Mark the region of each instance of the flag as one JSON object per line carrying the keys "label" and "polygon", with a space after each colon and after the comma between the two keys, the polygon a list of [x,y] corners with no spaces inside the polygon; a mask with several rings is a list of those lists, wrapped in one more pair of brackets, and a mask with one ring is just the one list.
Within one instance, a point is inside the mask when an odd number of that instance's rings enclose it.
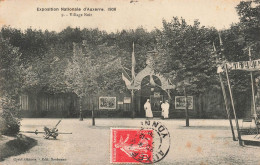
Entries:
{"label": "flag", "polygon": [[157,84],[153,81],[155,80],[153,78],[151,74],[150,77],[150,83],[153,87],[154,86]]}
{"label": "flag", "polygon": [[[221,73],[224,72],[223,66],[219,65],[217,68],[217,73]],[[213,51],[215,54],[217,56],[216,48],[214,42],[213,43]],[[217,58],[216,56],[216,60],[217,64],[219,61],[218,56]]]}
{"label": "flag", "polygon": [[219,41],[221,46],[223,46],[223,42],[222,41],[220,32],[218,33],[219,35]]}
{"label": "flag", "polygon": [[249,47],[249,58],[251,58],[251,47]]}
{"label": "flag", "polygon": [[[220,50],[221,50],[219,54],[219,58],[222,58],[223,59],[222,53],[224,49],[223,48],[223,42],[222,41],[220,32],[218,32],[219,39],[220,45]],[[221,65],[219,65],[217,69],[217,73],[220,73],[224,72],[224,68],[225,68],[223,64]],[[213,49],[216,54],[216,49],[213,41]],[[217,58],[217,62],[218,62],[221,60]]]}
{"label": "flag", "polygon": [[221,73],[224,72],[223,66],[218,66],[217,71],[217,73]]}
{"label": "flag", "polygon": [[216,52],[216,48],[214,42],[213,43],[213,50],[215,54]]}
{"label": "flag", "polygon": [[131,85],[131,81],[129,80],[131,80],[130,76],[129,76],[124,68],[124,67],[121,66],[122,72],[122,78],[125,82],[126,86],[130,86]]}
{"label": "flag", "polygon": [[219,63],[219,59],[216,49],[214,41],[213,44],[213,53],[216,60],[217,65]]}
{"label": "flag", "polygon": [[132,81],[134,81],[135,77],[135,66],[136,64],[134,52],[134,43],[133,41],[133,46],[132,59],[132,71],[131,69],[132,73]]}
{"label": "flag", "polygon": [[217,54],[216,49],[214,42],[213,43],[213,54],[216,59],[217,64],[219,61]]}
{"label": "flag", "polygon": [[127,77],[123,74],[125,73],[122,73],[122,78],[124,81],[126,85],[126,86],[130,86],[131,84],[130,80],[126,78]]}
{"label": "flag", "polygon": [[223,46],[222,38],[221,37],[221,33],[220,32],[218,33],[219,35],[220,48],[221,52],[219,53],[223,53],[224,49]]}
{"label": "flag", "polygon": [[126,68],[122,66],[121,65],[121,70],[124,75],[124,77],[126,77],[130,82],[131,78],[128,73],[127,73],[125,69],[129,70],[131,69]]}

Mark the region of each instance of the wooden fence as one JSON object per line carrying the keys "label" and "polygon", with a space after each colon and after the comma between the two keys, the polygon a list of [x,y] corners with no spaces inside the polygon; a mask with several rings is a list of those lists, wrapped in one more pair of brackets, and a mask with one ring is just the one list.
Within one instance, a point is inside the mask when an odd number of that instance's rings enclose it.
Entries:
{"label": "wooden fence", "polygon": [[[52,94],[40,93],[36,94],[28,93],[20,96],[20,101],[22,110],[21,113],[23,117],[79,117],[79,101],[78,97],[74,94]],[[96,117],[131,117],[132,108],[131,103],[125,103],[125,97],[130,97],[129,93],[121,93],[119,94],[107,95],[103,94],[93,97],[87,97],[82,99],[82,106],[84,117],[91,117],[91,110],[95,110]],[[193,96],[193,109],[189,111],[191,118],[227,118],[222,92],[219,90],[212,90],[197,96]],[[241,104],[241,99],[235,102],[237,109],[237,115],[241,118],[250,114],[250,110],[251,106],[250,103],[251,99],[245,96],[244,99],[244,103]],[[99,109],[99,97],[105,97],[109,96],[116,97],[115,109]],[[181,109],[175,109],[174,95],[172,95],[172,99],[170,103],[170,118],[185,118],[185,110]],[[136,117],[143,117],[144,113],[136,113],[140,115]],[[135,105],[135,107],[142,106],[144,105]],[[134,110],[137,111],[137,108]]]}

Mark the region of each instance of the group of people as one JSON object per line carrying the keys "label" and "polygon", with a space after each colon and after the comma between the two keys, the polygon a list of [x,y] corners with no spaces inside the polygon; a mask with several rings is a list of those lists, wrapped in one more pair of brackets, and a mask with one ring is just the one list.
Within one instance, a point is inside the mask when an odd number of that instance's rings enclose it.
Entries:
{"label": "group of people", "polygon": [[[164,102],[160,101],[160,107],[162,112],[161,114],[162,118],[167,119],[165,118],[169,118],[169,106],[170,106],[168,102],[168,100],[167,100]],[[146,103],[144,105],[145,114],[147,118],[152,118],[153,116],[152,110],[151,107],[150,99],[147,99]]]}

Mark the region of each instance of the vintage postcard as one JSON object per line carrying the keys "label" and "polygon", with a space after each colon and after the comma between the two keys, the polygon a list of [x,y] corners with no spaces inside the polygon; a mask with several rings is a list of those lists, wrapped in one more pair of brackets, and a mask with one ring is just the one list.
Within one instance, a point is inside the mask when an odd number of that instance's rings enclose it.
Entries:
{"label": "vintage postcard", "polygon": [[34,165],[48,164],[53,165],[105,165],[109,164],[216,165],[222,164],[239,165],[260,165],[260,80],[260,0],[254,0],[0,0],[0,164],[7,165],[11,164]]}

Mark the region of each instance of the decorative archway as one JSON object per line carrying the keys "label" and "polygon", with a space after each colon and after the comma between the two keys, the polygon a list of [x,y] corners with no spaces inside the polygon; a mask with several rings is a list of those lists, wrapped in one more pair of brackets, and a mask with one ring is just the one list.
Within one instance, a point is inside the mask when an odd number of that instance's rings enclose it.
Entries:
{"label": "decorative archway", "polygon": [[175,87],[175,85],[170,84],[168,80],[165,77],[158,73],[155,73],[153,69],[147,65],[146,68],[145,68],[137,74],[134,81],[132,87],[131,85],[132,89],[140,90],[141,88],[141,83],[144,77],[149,76],[155,76],[159,78],[161,82],[161,88],[166,91],[169,89],[174,89]]}
{"label": "decorative archway", "polygon": [[[175,85],[171,84],[170,83],[168,79],[167,79],[162,75],[158,73],[153,72],[155,71],[148,64],[145,68],[138,73],[132,83],[128,88],[132,91],[132,99],[135,100],[135,109],[137,110],[140,117],[143,117],[144,114],[143,105],[145,103],[146,99],[150,98],[152,106],[152,108],[154,103],[153,113],[158,115],[154,115],[157,116],[162,113],[160,112],[162,111],[158,111],[158,107],[160,107],[160,102],[158,101],[163,101],[165,97],[165,95],[168,95],[168,98],[171,99],[170,92],[171,89],[175,89]],[[145,88],[149,87],[149,86],[155,90],[152,95],[147,96],[143,94],[143,90],[147,90]],[[143,81],[146,80],[146,84],[148,78],[148,84],[150,85],[144,86],[144,85]],[[159,82],[161,83],[157,83],[157,81],[155,81],[154,82],[155,76]],[[156,91],[156,89],[160,88],[162,92]],[[154,95],[157,95],[154,93],[156,93],[160,95],[156,96]],[[135,95],[134,91],[137,91]],[[136,97],[133,96],[136,95]],[[164,94],[161,93],[166,93]]]}

